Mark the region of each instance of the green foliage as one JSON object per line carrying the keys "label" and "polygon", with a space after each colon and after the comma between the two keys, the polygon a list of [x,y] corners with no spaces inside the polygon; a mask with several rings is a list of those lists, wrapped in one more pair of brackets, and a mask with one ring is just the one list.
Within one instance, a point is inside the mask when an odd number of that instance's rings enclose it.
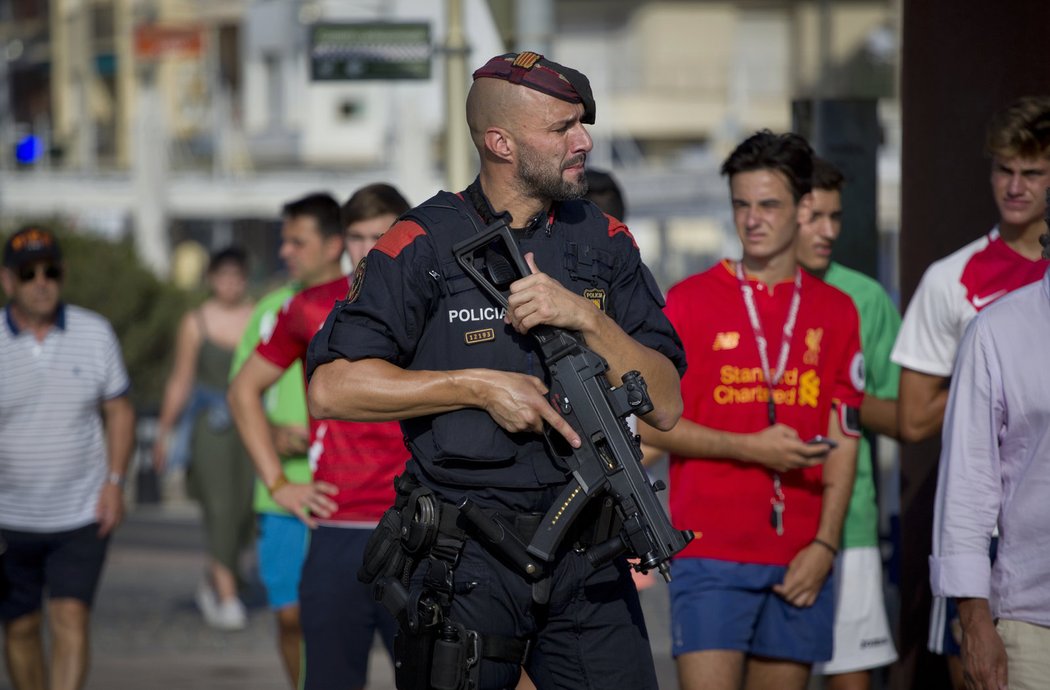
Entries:
{"label": "green foliage", "polygon": [[137,408],[155,409],[159,405],[167,375],[170,371],[177,327],[182,314],[199,298],[158,279],[136,256],[132,240],[112,241],[91,235],[62,232],[56,228],[66,268],[63,295],[65,301],[100,313],[111,322],[120,341],[132,384],[131,396]]}

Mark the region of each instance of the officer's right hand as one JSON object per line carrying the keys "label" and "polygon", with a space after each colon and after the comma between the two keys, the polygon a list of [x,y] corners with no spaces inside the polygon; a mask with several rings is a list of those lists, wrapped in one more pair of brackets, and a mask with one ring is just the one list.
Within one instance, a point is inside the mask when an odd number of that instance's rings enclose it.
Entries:
{"label": "officer's right hand", "polygon": [[831,449],[828,444],[808,444],[802,441],[794,429],[781,423],[777,423],[747,437],[749,446],[746,452],[748,458],[776,472],[781,472],[814,466],[824,461]]}
{"label": "officer's right hand", "polygon": [[579,436],[552,405],[547,396],[548,390],[542,381],[536,377],[518,373],[492,370],[485,370],[486,386],[481,389],[481,407],[486,410],[501,428],[512,433],[527,431],[543,433],[545,423],[562,435],[575,448],[579,448],[581,444]]}

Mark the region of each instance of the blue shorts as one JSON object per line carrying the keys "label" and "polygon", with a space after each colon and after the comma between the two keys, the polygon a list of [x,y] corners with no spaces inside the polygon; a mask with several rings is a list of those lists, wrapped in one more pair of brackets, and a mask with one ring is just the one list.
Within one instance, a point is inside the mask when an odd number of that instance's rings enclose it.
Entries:
{"label": "blue shorts", "polygon": [[393,640],[397,625],[395,618],[373,597],[372,586],[359,582],[356,575],[363,558],[364,549],[373,530],[369,528],[336,527],[321,525],[311,532],[307,556],[300,585],[300,616],[305,648],[304,690],[340,690],[366,687],[368,661],[375,634],[379,633],[392,657]]}
{"label": "blue shorts", "polygon": [[275,610],[296,604],[298,600],[298,592],[303,563],[306,556],[308,529],[299,519],[293,516],[268,513],[258,513],[258,526],[257,557],[260,577],[266,590],[269,606]]}
{"label": "blue shorts", "polygon": [[0,620],[9,621],[31,614],[41,609],[45,591],[50,599],[73,598],[91,607],[97,589],[109,541],[109,536],[98,536],[99,525],[95,523],[80,528],[59,532],[40,533],[1,529],[0,536],[8,546],[0,563],[0,580],[6,580],[6,590],[0,597]]}
{"label": "blue shorts", "polygon": [[813,606],[802,608],[793,606],[774,593],[771,587],[783,581],[787,566],[758,565],[698,558],[682,558],[673,561],[670,587],[673,655],[709,650],[738,650],[750,655],[808,663],[830,660],[833,651],[834,597],[833,577],[827,578]]}

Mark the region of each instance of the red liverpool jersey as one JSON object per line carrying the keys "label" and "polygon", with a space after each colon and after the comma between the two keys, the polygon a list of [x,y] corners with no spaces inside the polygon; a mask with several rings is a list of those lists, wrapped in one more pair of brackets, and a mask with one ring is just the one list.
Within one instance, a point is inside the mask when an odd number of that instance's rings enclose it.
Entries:
{"label": "red liverpool jersey", "polygon": [[[408,456],[398,422],[366,423],[331,420],[317,420],[310,417],[310,461],[315,480],[328,482],[338,487],[338,493],[332,498],[338,505],[336,512],[325,521],[375,523],[394,501],[393,478],[401,471]],[[335,303],[346,296],[349,284],[345,276],[337,280],[303,290],[292,298],[281,311],[270,338],[259,344],[256,351],[268,361],[283,369],[298,359],[304,362],[311,339],[323,324]]]}
{"label": "red liverpool jersey", "polygon": [[[725,459],[697,459],[671,455],[670,508],[675,527],[692,529],[702,536],[689,544],[680,556],[785,566],[817,533],[822,501],[822,465],[781,474],[785,497],[784,534],[779,536],[771,524],[772,472],[759,464]],[[682,380],[683,417],[708,428],[739,433],[757,432],[767,427],[769,394],[754,333],[734,267],[725,260],[708,271],[686,279],[670,290],[665,311],[683,341],[689,367]],[[783,378],[774,388],[776,421],[794,428],[802,441],[827,432],[833,400],[855,408],[862,402],[864,382],[858,317],[851,298],[802,271],[800,305]],[[768,345],[769,366],[775,371],[794,290],[794,279],[771,287],[750,279],[756,307]]]}

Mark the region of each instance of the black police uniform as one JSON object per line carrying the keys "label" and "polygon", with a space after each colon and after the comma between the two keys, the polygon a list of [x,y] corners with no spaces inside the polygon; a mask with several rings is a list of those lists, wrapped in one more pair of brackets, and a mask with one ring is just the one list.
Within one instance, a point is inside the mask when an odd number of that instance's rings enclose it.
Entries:
{"label": "black police uniform", "polygon": [[[457,264],[450,247],[486,227],[495,216],[477,181],[459,195],[442,192],[406,214],[370,253],[349,301],[338,304],[311,345],[308,369],[339,358],[380,358],[408,370],[496,369],[546,377],[534,341],[503,322],[504,312]],[[540,687],[609,688],[657,688],[652,658],[636,590],[623,557],[595,570],[568,544],[553,570],[549,605],[533,606],[530,583],[477,541],[468,539],[455,568],[455,590],[450,617],[479,633],[534,640],[525,668]],[[412,456],[406,469],[446,502],[455,504],[468,495],[479,506],[511,517],[524,513],[545,513],[566,481],[566,473],[551,457],[540,434],[504,432],[483,409],[469,408],[401,421]],[[684,373],[684,352],[675,331],[662,312],[663,298],[625,226],[606,217],[590,201],[555,202],[552,211],[515,235],[522,253],[534,252],[536,265],[567,288],[590,299],[638,342],[665,355]],[[481,688],[513,687],[519,671],[512,663],[487,662],[481,666]]]}

